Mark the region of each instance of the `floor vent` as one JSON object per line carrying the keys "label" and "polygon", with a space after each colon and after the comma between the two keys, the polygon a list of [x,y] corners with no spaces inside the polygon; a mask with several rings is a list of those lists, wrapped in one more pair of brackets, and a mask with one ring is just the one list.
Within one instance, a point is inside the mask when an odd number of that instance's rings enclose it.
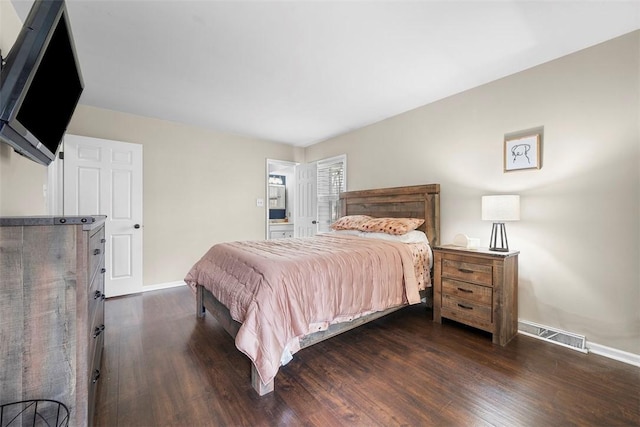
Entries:
{"label": "floor vent", "polygon": [[584,336],[537,324],[527,321],[518,321],[519,333],[560,345],[585,353],[589,353],[586,347],[586,337]]}

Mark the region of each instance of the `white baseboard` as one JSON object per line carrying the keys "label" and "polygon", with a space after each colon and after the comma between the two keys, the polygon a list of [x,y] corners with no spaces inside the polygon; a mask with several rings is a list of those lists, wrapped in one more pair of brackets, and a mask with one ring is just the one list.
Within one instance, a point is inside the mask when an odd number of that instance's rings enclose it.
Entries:
{"label": "white baseboard", "polygon": [[172,282],[157,284],[153,285],[143,286],[142,292],[145,292],[165,289],[177,287],[182,286],[186,286],[186,283],[183,281],[174,281],[176,282]]}
{"label": "white baseboard", "polygon": [[609,347],[587,341],[586,345],[589,351],[596,354],[619,361],[636,366],[640,367],[640,355]]}

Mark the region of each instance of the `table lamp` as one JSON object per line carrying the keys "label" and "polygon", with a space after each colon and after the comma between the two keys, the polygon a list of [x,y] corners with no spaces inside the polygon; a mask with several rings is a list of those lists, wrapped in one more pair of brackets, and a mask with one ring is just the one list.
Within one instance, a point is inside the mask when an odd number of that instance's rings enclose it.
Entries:
{"label": "table lamp", "polygon": [[[482,196],[482,220],[488,220],[493,221],[493,224],[489,247],[490,251],[509,252],[506,230],[504,221],[516,221],[520,219],[520,199],[519,195],[490,195],[488,196]],[[500,244],[498,247],[498,238]]]}

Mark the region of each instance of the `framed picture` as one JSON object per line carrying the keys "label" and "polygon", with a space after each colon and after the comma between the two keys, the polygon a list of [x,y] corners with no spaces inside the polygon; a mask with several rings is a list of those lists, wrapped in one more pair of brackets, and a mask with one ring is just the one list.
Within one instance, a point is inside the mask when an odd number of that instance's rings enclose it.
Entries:
{"label": "framed picture", "polygon": [[540,149],[541,133],[537,133],[529,135],[510,138],[505,138],[504,145],[504,172],[528,169],[540,169],[541,165],[540,158]]}

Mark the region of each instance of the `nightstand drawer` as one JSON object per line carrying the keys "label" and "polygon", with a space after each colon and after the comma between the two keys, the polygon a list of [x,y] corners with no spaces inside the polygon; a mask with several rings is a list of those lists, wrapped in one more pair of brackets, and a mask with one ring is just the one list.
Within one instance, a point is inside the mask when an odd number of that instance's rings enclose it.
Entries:
{"label": "nightstand drawer", "polygon": [[454,260],[446,258],[442,260],[442,276],[445,277],[452,278],[483,285],[492,286],[493,284],[492,264],[483,264]]}
{"label": "nightstand drawer", "polygon": [[462,299],[479,304],[483,304],[490,307],[492,303],[493,289],[489,287],[472,284],[451,279],[442,278],[442,294]]}
{"label": "nightstand drawer", "polygon": [[464,299],[449,295],[442,295],[442,315],[448,318],[481,328],[490,330],[492,326],[492,306],[490,305],[476,303]]}

